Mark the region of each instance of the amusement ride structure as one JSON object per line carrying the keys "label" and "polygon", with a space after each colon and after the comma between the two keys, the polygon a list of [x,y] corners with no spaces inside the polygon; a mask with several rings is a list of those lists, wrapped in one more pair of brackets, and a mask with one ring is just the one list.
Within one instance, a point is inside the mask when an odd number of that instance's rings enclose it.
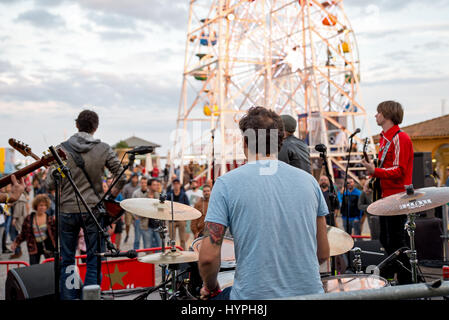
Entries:
{"label": "amusement ride structure", "polygon": [[[238,128],[238,121],[247,110],[254,106],[264,106],[282,114],[289,114],[298,120],[297,136],[303,139],[309,146],[312,161],[317,162],[320,154],[313,147],[319,143],[327,146],[328,166],[344,172],[349,147],[348,136],[360,125],[369,137],[366,152],[373,155],[375,150],[371,136],[365,110],[359,96],[360,64],[356,39],[343,7],[343,1],[292,0],[191,0],[190,4],[181,97],[179,106],[176,132],[170,153],[170,163],[181,164],[181,180],[183,176],[183,165],[192,160],[207,163],[208,168],[215,168],[213,175],[218,176],[244,162],[241,133]],[[359,151],[365,140],[355,135],[354,140],[358,145],[353,148],[349,175],[358,181],[356,170],[365,169],[355,166],[363,154]],[[212,169],[202,172],[210,178]]]}

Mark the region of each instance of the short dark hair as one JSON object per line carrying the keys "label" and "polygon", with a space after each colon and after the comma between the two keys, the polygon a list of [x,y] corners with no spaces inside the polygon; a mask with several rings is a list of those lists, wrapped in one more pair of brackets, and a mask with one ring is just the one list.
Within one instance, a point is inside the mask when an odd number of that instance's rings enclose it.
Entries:
{"label": "short dark hair", "polygon": [[45,204],[47,207],[47,209],[50,208],[51,204],[51,201],[49,197],[45,194],[39,194],[34,198],[32,202],[32,206],[33,210],[37,210],[37,206],[38,207],[40,203],[45,203]]}
{"label": "short dark hair", "polygon": [[160,182],[160,180],[156,178],[151,178],[153,179],[148,180],[148,186],[151,186],[153,182],[156,182],[154,181],[159,182]]}
{"label": "short dark hair", "polygon": [[203,187],[203,191],[205,187],[206,188],[212,189],[212,187],[208,184],[204,184]]}
{"label": "short dark hair", "polygon": [[391,120],[395,125],[402,123],[403,117],[404,112],[401,104],[397,102],[393,101],[384,101],[379,104],[376,111],[382,114],[384,118]]}
{"label": "short dark hair", "polygon": [[97,130],[99,123],[99,118],[96,112],[89,110],[83,110],[78,116],[76,120],[76,124],[79,131],[82,132],[92,133]]}
{"label": "short dark hair", "polygon": [[[273,133],[277,133],[277,145],[278,149],[277,152],[279,152],[281,148],[284,136],[284,125],[280,116],[275,112],[260,106],[249,108],[246,115],[241,118],[239,122],[239,127],[243,134],[245,143],[251,152],[255,153],[259,153],[267,155],[271,152],[270,144],[272,144],[270,137]],[[255,133],[255,143],[248,143],[248,136],[247,130],[250,130]],[[259,146],[259,139],[264,136],[265,140],[265,150],[258,150]],[[260,128],[265,131],[263,133],[259,132]]]}

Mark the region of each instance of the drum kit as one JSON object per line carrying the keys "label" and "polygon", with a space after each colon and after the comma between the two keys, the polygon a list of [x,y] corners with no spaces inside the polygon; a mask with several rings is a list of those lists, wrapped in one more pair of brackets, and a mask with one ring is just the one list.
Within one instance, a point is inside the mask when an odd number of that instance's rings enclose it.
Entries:
{"label": "drum kit", "polygon": [[[139,262],[159,265],[162,269],[162,283],[139,296],[136,300],[146,299],[148,295],[158,290],[163,300],[192,299],[198,299],[202,283],[196,263],[199,258],[199,254],[204,237],[196,238],[188,251],[181,251],[176,248],[174,239],[168,239],[169,249],[165,250],[165,237],[167,230],[164,222],[158,229],[162,242],[162,252],[147,255],[138,258]],[[374,202],[367,209],[372,215],[389,216],[408,214],[408,219],[405,227],[410,238],[410,250],[405,251],[410,259],[412,278],[414,283],[418,282],[417,269],[417,254],[414,239],[416,213],[444,205],[449,201],[449,188],[425,188],[414,190],[412,186],[406,186],[406,191]],[[354,241],[348,233],[336,227],[326,226],[331,258],[352,251],[354,255],[353,265],[355,270],[355,274],[322,277],[323,287],[326,293],[335,292],[373,289],[388,286],[388,281],[380,276],[372,274],[364,274],[361,270],[361,253],[372,254],[380,254],[375,252],[364,251],[354,246]],[[168,200],[161,196],[161,199],[152,199],[138,198],[123,200],[120,204],[123,209],[142,217],[151,218],[164,221],[182,221],[198,219],[202,216],[199,211],[189,206]],[[234,279],[236,264],[233,239],[225,236],[221,250],[221,265],[217,278],[221,289],[232,286]],[[179,273],[181,264],[189,264],[190,267]],[[166,279],[168,267],[170,278]],[[187,273],[191,274],[187,277],[181,278]],[[171,282],[171,290],[167,285]],[[445,226],[447,232],[447,220]]]}

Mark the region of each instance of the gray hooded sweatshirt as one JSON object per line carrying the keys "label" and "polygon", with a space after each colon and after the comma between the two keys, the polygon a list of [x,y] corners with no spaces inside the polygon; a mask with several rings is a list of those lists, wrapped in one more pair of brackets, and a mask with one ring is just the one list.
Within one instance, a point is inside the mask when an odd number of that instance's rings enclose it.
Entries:
{"label": "gray hooded sweatshirt", "polygon": [[[85,168],[98,194],[103,196],[102,179],[105,174],[104,168],[106,167],[114,176],[118,176],[122,169],[120,162],[113,150],[109,145],[95,138],[90,134],[83,132],[79,132],[70,137],[68,141],[74,150],[80,154],[85,163]],[[100,199],[95,193],[83,172],[76,164],[70,154],[60,145],[59,145],[65,152],[67,156],[66,166],[69,168],[73,179],[80,192],[90,207],[93,207]],[[61,212],[68,213],[73,213],[86,212],[86,210],[80,200],[78,206],[75,193],[68,179],[62,179]],[[54,185],[54,180],[51,172],[47,175],[46,182],[47,188]],[[115,186],[120,189],[124,186],[126,179],[125,174]]]}

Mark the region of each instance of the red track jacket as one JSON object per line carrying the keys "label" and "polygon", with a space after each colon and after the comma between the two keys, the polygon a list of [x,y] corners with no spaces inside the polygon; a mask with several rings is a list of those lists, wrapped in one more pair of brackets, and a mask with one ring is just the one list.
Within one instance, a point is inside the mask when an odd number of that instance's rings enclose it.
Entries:
{"label": "red track jacket", "polygon": [[403,131],[394,136],[400,129],[399,126],[395,125],[386,132],[382,132],[380,135],[379,154],[378,159],[380,160],[384,151],[384,148],[388,141],[393,140],[389,148],[383,164],[381,168],[376,168],[373,176],[380,179],[382,191],[382,198],[405,191],[405,185],[409,185],[412,184],[413,163],[414,155],[413,146],[410,137]]}

